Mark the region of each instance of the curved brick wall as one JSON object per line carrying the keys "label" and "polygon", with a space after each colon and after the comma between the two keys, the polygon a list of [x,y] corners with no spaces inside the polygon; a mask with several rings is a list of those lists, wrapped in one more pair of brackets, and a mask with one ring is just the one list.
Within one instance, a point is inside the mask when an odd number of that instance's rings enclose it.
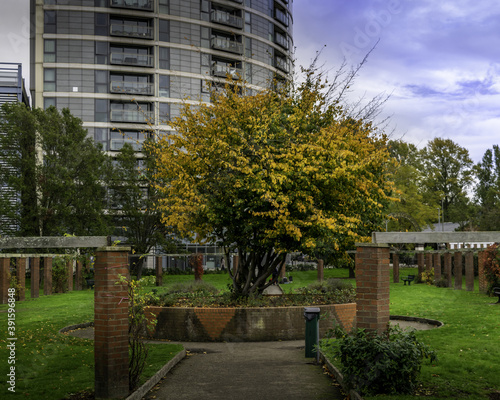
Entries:
{"label": "curved brick wall", "polygon": [[[155,314],[158,321],[153,337],[159,339],[166,339],[178,341],[251,341],[298,340],[305,340],[305,330],[304,307],[297,306],[295,307],[242,308],[192,308],[170,307],[150,307],[149,310]],[[320,337],[323,337],[327,330],[331,329],[335,321],[345,329],[350,331],[354,324],[356,312],[356,303],[328,305],[317,306],[321,309],[320,330]]]}

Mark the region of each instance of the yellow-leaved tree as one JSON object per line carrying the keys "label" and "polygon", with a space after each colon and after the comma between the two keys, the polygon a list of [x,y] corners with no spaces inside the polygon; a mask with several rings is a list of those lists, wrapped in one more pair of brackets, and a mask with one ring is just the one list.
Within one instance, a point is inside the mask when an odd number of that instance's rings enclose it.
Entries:
{"label": "yellow-leaved tree", "polygon": [[237,252],[239,259],[237,272],[229,271],[233,281],[233,292],[237,297],[262,292],[270,283],[268,279],[284,261],[287,252],[298,251],[311,254],[319,249],[344,249],[366,239],[383,221],[383,203],[388,201],[391,185],[388,175],[389,156],[384,135],[378,133],[369,122],[351,117],[339,103],[328,101],[322,80],[309,71],[303,83],[290,84],[248,95],[242,82],[229,81],[223,91],[213,93],[211,105],[184,106],[181,116],[171,123],[177,131],[156,141],[156,183],[162,194],[161,204],[165,223],[194,240],[214,241],[225,248],[227,266],[230,253]]}

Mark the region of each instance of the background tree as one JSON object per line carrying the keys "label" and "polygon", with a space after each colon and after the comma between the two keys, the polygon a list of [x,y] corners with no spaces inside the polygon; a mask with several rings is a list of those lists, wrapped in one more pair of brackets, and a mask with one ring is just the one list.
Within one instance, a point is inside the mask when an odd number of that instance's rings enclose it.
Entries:
{"label": "background tree", "polygon": [[[2,111],[3,119],[1,129],[5,133],[3,143],[11,143],[15,152],[21,156],[20,162],[8,157],[4,167],[13,171],[18,171],[7,177],[9,186],[17,193],[21,194],[19,198],[20,203],[16,231],[8,234],[55,236],[67,233],[78,235],[101,235],[109,233],[109,220],[105,212],[106,190],[105,186],[110,168],[110,160],[96,144],[88,137],[80,119],[73,117],[68,109],[64,109],[60,113],[54,106],[44,110],[39,109],[31,110],[18,103],[4,104]],[[2,201],[2,215],[13,215],[6,201]],[[33,138],[36,134],[36,145],[40,160],[33,156]]]}
{"label": "background tree", "polygon": [[388,144],[389,152],[396,163],[393,167],[393,178],[396,190],[394,195],[399,201],[390,203],[387,212],[390,217],[387,224],[388,231],[418,231],[434,222],[436,217],[436,203],[430,204],[426,202],[422,193],[422,182],[423,178],[420,172],[421,168],[419,158],[419,151],[415,145],[399,140],[396,141],[392,140]]}
{"label": "background tree", "polygon": [[121,229],[118,235],[126,238],[127,244],[131,246],[138,257],[135,263],[135,271],[137,275],[137,279],[141,279],[144,260],[142,256],[150,252],[153,247],[158,246],[167,251],[175,250],[175,241],[170,238],[170,232],[161,220],[162,214],[157,208],[158,198],[156,189],[151,184],[152,173],[154,169],[153,162],[148,151],[152,146],[145,146],[142,150],[142,158],[138,157],[131,145],[126,143],[120,151],[116,159],[111,191],[111,206],[113,210],[115,225]]}
{"label": "background tree", "polygon": [[282,89],[263,91],[249,97],[238,93],[245,90],[238,81],[227,84],[224,92],[213,94],[212,105],[186,106],[173,125],[178,132],[160,139],[156,151],[158,188],[162,192],[161,209],[165,212],[163,221],[193,239],[217,242],[226,249],[227,266],[229,253],[235,251],[240,255],[237,272],[232,276],[234,294],[240,296],[261,291],[270,284],[265,281],[283,262],[288,251],[311,253],[320,247],[338,250],[351,246],[354,242],[366,240],[371,231],[380,226],[383,220],[382,203],[389,200],[390,185],[387,168],[389,160],[385,135],[378,135],[370,123],[350,118],[338,103],[328,103],[323,92],[325,85],[310,72],[303,83],[291,88],[285,84]]}
{"label": "background tree", "polygon": [[495,231],[500,229],[500,149],[498,145],[494,145],[492,149],[487,149],[481,161],[474,168],[475,175],[477,179],[474,198],[477,206],[477,215],[476,222],[480,230],[487,231]]}
{"label": "background tree", "polygon": [[470,201],[467,196],[467,191],[470,189],[473,182],[473,163],[470,158],[468,150],[460,146],[449,139],[435,138],[429,142],[420,154],[422,166],[421,174],[424,178],[421,182],[423,189],[424,198],[427,204],[435,204],[440,205],[442,200],[444,215],[447,221],[460,222],[467,221],[469,217],[468,210]]}

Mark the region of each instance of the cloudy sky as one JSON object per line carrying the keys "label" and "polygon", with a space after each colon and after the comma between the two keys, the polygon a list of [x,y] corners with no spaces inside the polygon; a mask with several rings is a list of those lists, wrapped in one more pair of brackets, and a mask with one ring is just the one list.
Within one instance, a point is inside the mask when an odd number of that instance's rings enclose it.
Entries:
{"label": "cloudy sky", "polygon": [[[308,65],[318,51],[322,50],[320,61],[333,73],[345,58],[349,65],[357,65],[371,48],[377,45],[359,74],[351,96],[353,101],[363,95],[369,98],[381,93],[392,94],[384,109],[385,115],[391,115],[392,138],[402,138],[421,147],[434,137],[449,138],[468,149],[474,161],[479,162],[485,150],[500,142],[500,19],[500,2],[492,1],[460,0],[294,0],[294,34],[297,64]],[[23,62],[24,75],[28,79],[28,63],[29,37],[28,0],[1,0],[0,29],[0,62]]]}

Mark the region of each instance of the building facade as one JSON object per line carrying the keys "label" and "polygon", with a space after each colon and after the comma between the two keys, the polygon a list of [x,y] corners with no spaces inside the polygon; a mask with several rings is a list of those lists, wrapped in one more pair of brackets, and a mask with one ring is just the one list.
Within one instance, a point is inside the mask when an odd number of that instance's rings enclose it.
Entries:
{"label": "building facade", "polygon": [[[30,100],[25,89],[21,63],[0,63],[0,108],[4,103],[19,102],[23,103],[29,107],[30,105]],[[17,175],[22,172],[12,168],[12,164],[5,160],[13,157],[17,158],[19,155],[5,148],[0,148],[0,200],[7,203],[1,207],[3,211],[8,210],[7,204],[11,204],[14,211],[21,198],[21,193],[16,192],[9,184],[8,181],[10,175]],[[18,220],[20,219],[13,215],[7,215],[3,213],[0,216],[0,236],[9,235],[18,230]],[[0,132],[0,136],[6,133]]]}
{"label": "building facade", "polygon": [[209,102],[210,93],[229,75],[244,78],[252,91],[267,86],[274,77],[286,79],[291,69],[291,52],[293,48],[291,0],[31,0],[31,17],[33,33],[31,41],[31,88],[34,106],[44,108],[53,105],[60,109],[69,108],[73,114],[81,119],[89,134],[109,152],[117,151],[127,142],[138,149],[145,137],[145,129],[152,126],[157,131],[171,131],[170,120],[179,114],[183,102]]}

